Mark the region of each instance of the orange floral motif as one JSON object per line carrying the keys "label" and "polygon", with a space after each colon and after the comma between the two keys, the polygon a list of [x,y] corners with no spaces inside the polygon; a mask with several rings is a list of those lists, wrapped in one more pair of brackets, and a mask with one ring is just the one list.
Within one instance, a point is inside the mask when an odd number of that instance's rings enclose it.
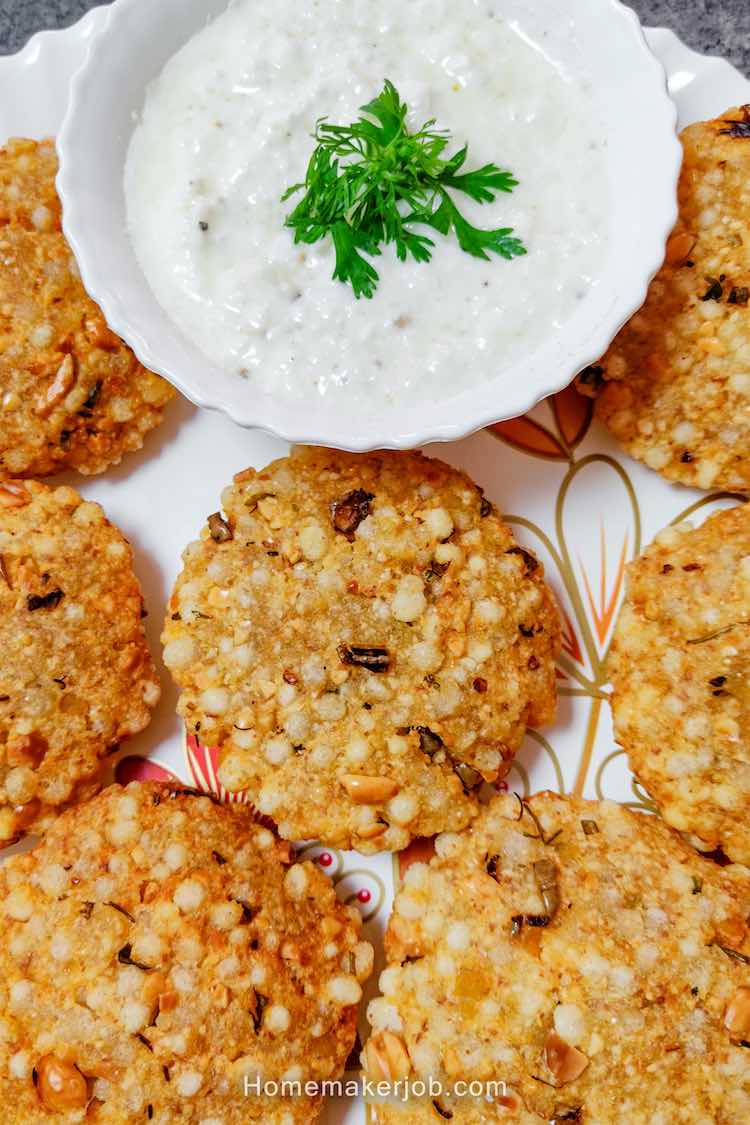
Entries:
{"label": "orange floral motif", "polygon": [[575,450],[587,434],[592,421],[594,404],[592,399],[582,397],[572,384],[548,400],[555,418],[560,436],[570,451]]}
{"label": "orange floral motif", "polygon": [[434,837],[428,838],[418,838],[412,841],[407,848],[402,851],[398,857],[399,871],[400,878],[403,879],[405,873],[412,864],[419,863],[428,863],[434,854]]}
{"label": "orange floral motif", "polygon": [[229,792],[220,782],[218,778],[218,752],[216,748],[209,748],[202,743],[193,735],[186,735],[186,754],[188,767],[193,782],[198,790],[216,795],[224,803],[250,803],[247,793],[243,792]]}
{"label": "orange floral motif", "polygon": [[561,461],[571,461],[574,451],[586,435],[591,422],[593,406],[592,400],[584,398],[571,386],[546,400],[534,409],[533,414],[547,417],[550,412],[556,432],[530,414],[496,423],[487,429],[491,434],[518,450],[546,460]]}
{"label": "orange floral motif", "polygon": [[516,449],[544,459],[555,460],[568,460],[568,455],[558,439],[544,426],[528,416],[520,417],[500,422],[488,427],[489,432]]}
{"label": "orange floral motif", "polygon": [[593,594],[583,561],[579,555],[579,563],[589,606],[594,622],[600,644],[604,645],[607,638],[617,610],[624,581],[626,564],[628,556],[628,535],[624,536],[614,583],[610,592],[607,591],[607,547],[603,521],[600,525],[600,546],[601,562],[598,600]]}
{"label": "orange floral motif", "polygon": [[[562,623],[562,650],[558,662],[559,693],[570,700],[566,713],[585,719],[582,748],[573,765],[576,774],[565,780],[556,750],[536,732],[530,731],[521,756],[513,766],[522,781],[528,772],[527,762],[538,771],[540,748],[554,767],[561,787],[582,793],[587,787],[590,764],[603,733],[599,726],[607,690],[606,662],[610,640],[622,596],[627,561],[640,551],[641,532],[639,503],[628,473],[615,457],[602,451],[594,433],[590,452],[577,452],[591,432],[592,404],[571,386],[537,405],[528,415],[491,426],[489,432],[513,450],[560,466],[560,476],[550,464],[551,511],[537,510],[537,523],[526,516],[507,516],[521,536],[539,553],[558,599]],[[617,562],[612,574],[611,557],[614,539]],[[599,520],[597,533],[592,534],[592,517]]]}
{"label": "orange floral motif", "polygon": [[153,781],[182,783],[180,779],[170,770],[164,767],[154,760],[132,755],[119,760],[115,769],[115,781],[124,786],[133,781]]}
{"label": "orange floral motif", "polygon": [[559,607],[562,621],[562,643],[563,651],[579,664],[583,663],[583,656],[577,635],[573,624],[568,614],[563,607]]}

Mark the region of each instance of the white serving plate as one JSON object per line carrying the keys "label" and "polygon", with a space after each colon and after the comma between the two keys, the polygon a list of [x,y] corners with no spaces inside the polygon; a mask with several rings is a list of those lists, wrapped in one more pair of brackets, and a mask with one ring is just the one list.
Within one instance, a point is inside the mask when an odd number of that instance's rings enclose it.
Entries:
{"label": "white serving plate", "polygon": [[[711,510],[734,502],[724,494],[707,494],[672,485],[625,456],[590,417],[589,403],[568,390],[538,406],[532,414],[431,452],[465,468],[510,517],[522,541],[540,553],[567,619],[565,649],[560,665],[560,703],[558,723],[540,734],[530,733],[508,780],[510,788],[530,792],[545,788],[611,798],[642,808],[649,802],[636,786],[612,738],[604,663],[622,590],[623,565],[663,526],[693,511],[700,522]],[[162,611],[180,565],[180,551],[197,533],[206,515],[216,509],[220,490],[237,470],[286,454],[287,445],[260,432],[241,429],[220,413],[197,410],[184,401],[171,405],[166,423],[148,438],[145,449],[99,478],[58,477],[99,502],[132,542],[150,616],[146,622],[153,651],[158,654]],[[59,129],[71,78],[105,9],[96,9],[69,30],[39,34],[16,56],[0,58],[0,141],[9,135],[47,136]],[[725,61],[690,52],[671,32],[659,29],[647,32],[649,42],[666,67],[681,125],[718,114],[730,105],[750,101],[750,83]],[[175,713],[175,692],[162,666],[163,697],[150,728],[128,743],[118,764],[119,776],[171,774],[202,788],[218,791],[209,755],[190,752]],[[379,950],[399,872],[391,856],[366,857],[313,846],[310,852],[335,879],[341,897],[357,901],[367,919],[366,931]],[[368,1111],[361,1101],[328,1105],[324,1125],[365,1125]]]}
{"label": "white serving plate", "polygon": [[447,398],[425,394],[419,403],[376,405],[357,411],[334,395],[296,402],[261,391],[205,358],[159,305],[144,276],[127,233],[123,172],[134,121],[142,109],[145,89],[173,54],[210,19],[227,7],[225,0],[114,0],[74,82],[68,112],[58,138],[61,166],[58,185],[64,204],[64,230],[77,256],[86,288],[102,308],[111,327],[130,344],[145,366],[165,376],[196,405],[222,410],[241,425],[261,428],[286,439],[349,449],[408,448],[430,441],[455,441],[496,420],[516,416],[569,383],[575,374],[602,354],[622,324],[643,302],[647,285],[662,262],[665,242],[676,215],[675,188],[681,154],[674,133],[674,108],[665,91],[664,71],[647,47],[636,15],[617,0],[498,0],[496,7],[511,24],[515,18],[566,68],[592,85],[606,132],[605,158],[610,190],[607,245],[596,285],[555,330],[541,337],[533,350],[499,369],[496,378]]}

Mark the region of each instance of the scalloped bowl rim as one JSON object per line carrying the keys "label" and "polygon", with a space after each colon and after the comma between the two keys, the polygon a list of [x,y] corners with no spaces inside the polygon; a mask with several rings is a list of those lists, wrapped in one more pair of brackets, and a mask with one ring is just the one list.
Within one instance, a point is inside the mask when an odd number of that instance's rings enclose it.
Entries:
{"label": "scalloped bowl rim", "polygon": [[[644,249],[637,262],[614,261],[611,253],[601,278],[601,288],[613,287],[612,308],[608,318],[589,330],[587,342],[574,351],[566,340],[564,364],[550,363],[547,378],[524,380],[524,364],[554,344],[558,352],[565,327],[549,338],[533,355],[510,366],[497,378],[437,404],[441,419],[425,420],[435,405],[427,401],[402,410],[403,423],[384,418],[380,425],[354,429],[349,405],[339,404],[309,426],[305,404],[291,418],[289,405],[270,396],[253,396],[250,384],[214,366],[168,317],[152,293],[126,237],[134,267],[153,314],[135,321],[120,290],[100,267],[101,247],[111,241],[112,227],[93,233],[88,214],[85,184],[80,173],[90,140],[79,125],[113,50],[121,54],[128,41],[127,29],[135,26],[134,9],[140,7],[138,21],[152,8],[145,0],[114,0],[89,39],[84,62],[72,80],[67,111],[57,141],[60,166],[56,185],[63,205],[63,231],[76,257],[84,287],[102,309],[110,327],[127,342],[143,365],[164,377],[197,406],[222,412],[243,428],[257,428],[292,443],[316,444],[359,452],[379,448],[404,449],[429,443],[459,440],[498,421],[522,415],[546,397],[566,387],[577,373],[602,356],[621,326],[642,306],[650,283],[663,262],[665,242],[678,216],[676,191],[682,152],[676,132],[677,107],[669,95],[664,68],[649,46],[636,13],[618,0],[601,0],[629,31],[642,53],[643,77],[651,82],[657,94],[649,120],[651,139],[644,151],[660,167],[659,177],[654,177],[662,198],[640,218]],[[151,330],[152,319],[162,320],[162,332]],[[477,399],[475,410],[458,411],[473,399]],[[211,0],[191,0],[204,8]],[[183,40],[174,44],[167,58],[182,45]],[[376,410],[370,409],[366,418],[376,417]]]}

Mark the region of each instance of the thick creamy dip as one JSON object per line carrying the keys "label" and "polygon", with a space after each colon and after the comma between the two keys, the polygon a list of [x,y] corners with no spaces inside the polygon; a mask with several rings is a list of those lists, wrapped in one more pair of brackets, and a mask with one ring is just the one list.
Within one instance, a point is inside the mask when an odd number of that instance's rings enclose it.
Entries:
{"label": "thick creamy dip", "polygon": [[[239,0],[175,54],[149,91],[129,148],[125,177],[128,222],[137,257],[160,304],[209,359],[243,377],[257,390],[300,402],[330,395],[357,405],[414,401],[424,396],[444,398],[502,375],[503,368],[529,353],[571,315],[595,283],[605,253],[608,188],[602,149],[604,135],[592,93],[517,27],[503,21],[487,0],[274,0],[273,4]],[[493,160],[521,181],[514,192],[482,206],[461,195],[455,198],[470,221],[482,227],[512,226],[528,247],[526,257],[480,261],[463,252],[454,240],[428,231],[437,242],[431,263],[401,263],[390,245],[373,261],[381,279],[373,299],[355,299],[351,287],[333,279],[334,252],[329,238],[312,246],[296,245],[283,220],[299,197],[282,204],[283,190],[304,178],[316,118],[346,125],[357,118],[359,107],[379,93],[387,76],[408,104],[413,128],[432,117],[452,134],[451,152],[469,142],[468,170]]]}

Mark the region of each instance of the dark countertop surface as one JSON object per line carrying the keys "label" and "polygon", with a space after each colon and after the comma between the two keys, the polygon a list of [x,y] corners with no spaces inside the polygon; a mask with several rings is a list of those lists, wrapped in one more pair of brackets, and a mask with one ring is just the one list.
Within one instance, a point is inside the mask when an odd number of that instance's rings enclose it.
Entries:
{"label": "dark countertop surface", "polygon": [[[645,25],[664,25],[670,27],[693,48],[702,52],[724,56],[750,76],[750,0],[630,0]],[[65,26],[75,21],[90,8],[96,6],[97,0],[0,0],[0,54],[17,51],[33,33],[41,29]]]}

